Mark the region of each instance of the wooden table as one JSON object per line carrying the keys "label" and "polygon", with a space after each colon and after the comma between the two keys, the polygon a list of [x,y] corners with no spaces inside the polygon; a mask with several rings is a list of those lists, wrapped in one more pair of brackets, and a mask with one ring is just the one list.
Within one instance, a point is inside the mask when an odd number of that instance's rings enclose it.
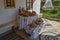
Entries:
{"label": "wooden table", "polygon": [[13,27],[14,32],[19,36],[23,38],[25,39],[23,40],[39,40],[39,37],[35,39],[30,39],[30,35],[26,33],[26,31],[24,29],[20,30],[19,31],[18,27]]}
{"label": "wooden table", "polygon": [[[17,20],[13,20],[3,25],[0,25],[0,30],[6,29],[5,28],[12,27],[13,30],[17,35],[25,39],[24,40],[30,40],[30,35],[26,33],[24,29],[23,30],[18,30],[18,28],[16,26],[17,25]],[[36,40],[36,39],[33,39]],[[13,26],[13,27],[12,26]]]}

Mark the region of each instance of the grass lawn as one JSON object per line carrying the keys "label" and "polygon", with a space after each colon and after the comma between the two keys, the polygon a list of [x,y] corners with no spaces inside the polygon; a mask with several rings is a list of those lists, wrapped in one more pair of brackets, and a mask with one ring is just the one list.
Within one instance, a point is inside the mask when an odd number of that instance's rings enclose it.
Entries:
{"label": "grass lawn", "polygon": [[[56,3],[55,2],[57,2],[57,3],[60,2],[60,0],[54,0],[52,1],[54,8],[53,10],[43,10],[41,9],[41,13],[43,13],[43,14],[45,17],[49,17],[49,18],[59,18],[60,19],[60,3],[59,3],[59,5],[56,5]],[[43,7],[45,2],[44,0],[42,0],[42,2],[41,2],[41,8]],[[57,2],[57,1],[59,1]]]}
{"label": "grass lawn", "polygon": [[60,11],[58,10],[54,10],[56,9],[52,10],[48,10],[50,11],[45,10],[41,10],[41,14],[42,12],[45,17],[54,18],[59,18],[60,20]]}

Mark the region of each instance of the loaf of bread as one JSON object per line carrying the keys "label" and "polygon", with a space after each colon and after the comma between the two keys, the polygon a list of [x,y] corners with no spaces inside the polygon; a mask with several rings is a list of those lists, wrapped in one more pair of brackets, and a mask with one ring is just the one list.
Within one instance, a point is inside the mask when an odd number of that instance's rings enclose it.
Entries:
{"label": "loaf of bread", "polygon": [[40,18],[38,19],[34,22],[38,25],[42,23],[44,21]]}
{"label": "loaf of bread", "polygon": [[36,28],[37,26],[37,25],[33,23],[28,26],[31,28]]}
{"label": "loaf of bread", "polygon": [[24,11],[19,12],[19,15],[24,17],[28,17],[31,16],[29,17],[34,16],[36,15],[36,12],[34,11],[31,12],[26,10]]}
{"label": "loaf of bread", "polygon": [[33,10],[30,14],[30,16],[35,16],[36,14],[35,10],[34,12]]}

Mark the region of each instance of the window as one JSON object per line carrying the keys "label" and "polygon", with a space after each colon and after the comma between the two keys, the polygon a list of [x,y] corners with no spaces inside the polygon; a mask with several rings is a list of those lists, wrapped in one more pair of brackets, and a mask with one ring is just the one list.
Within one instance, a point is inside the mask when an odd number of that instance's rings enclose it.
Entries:
{"label": "window", "polygon": [[26,0],[26,8],[27,10],[32,9],[33,11],[33,1],[35,0]]}
{"label": "window", "polygon": [[10,8],[15,7],[15,0],[4,0],[5,4],[4,2],[5,6],[5,8]]}

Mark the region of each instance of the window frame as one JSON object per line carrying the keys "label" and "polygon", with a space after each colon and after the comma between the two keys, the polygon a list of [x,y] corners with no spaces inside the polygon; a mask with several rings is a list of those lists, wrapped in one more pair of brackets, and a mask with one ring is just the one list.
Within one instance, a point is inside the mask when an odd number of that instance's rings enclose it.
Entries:
{"label": "window frame", "polygon": [[[5,9],[6,8],[15,8],[15,0],[4,0]],[[13,4],[13,5],[12,6],[12,4]]]}
{"label": "window frame", "polygon": [[[28,10],[32,9],[33,11],[33,1],[35,0],[28,0],[30,1],[26,0],[26,10]],[[28,7],[28,5],[29,5],[29,6]]]}

